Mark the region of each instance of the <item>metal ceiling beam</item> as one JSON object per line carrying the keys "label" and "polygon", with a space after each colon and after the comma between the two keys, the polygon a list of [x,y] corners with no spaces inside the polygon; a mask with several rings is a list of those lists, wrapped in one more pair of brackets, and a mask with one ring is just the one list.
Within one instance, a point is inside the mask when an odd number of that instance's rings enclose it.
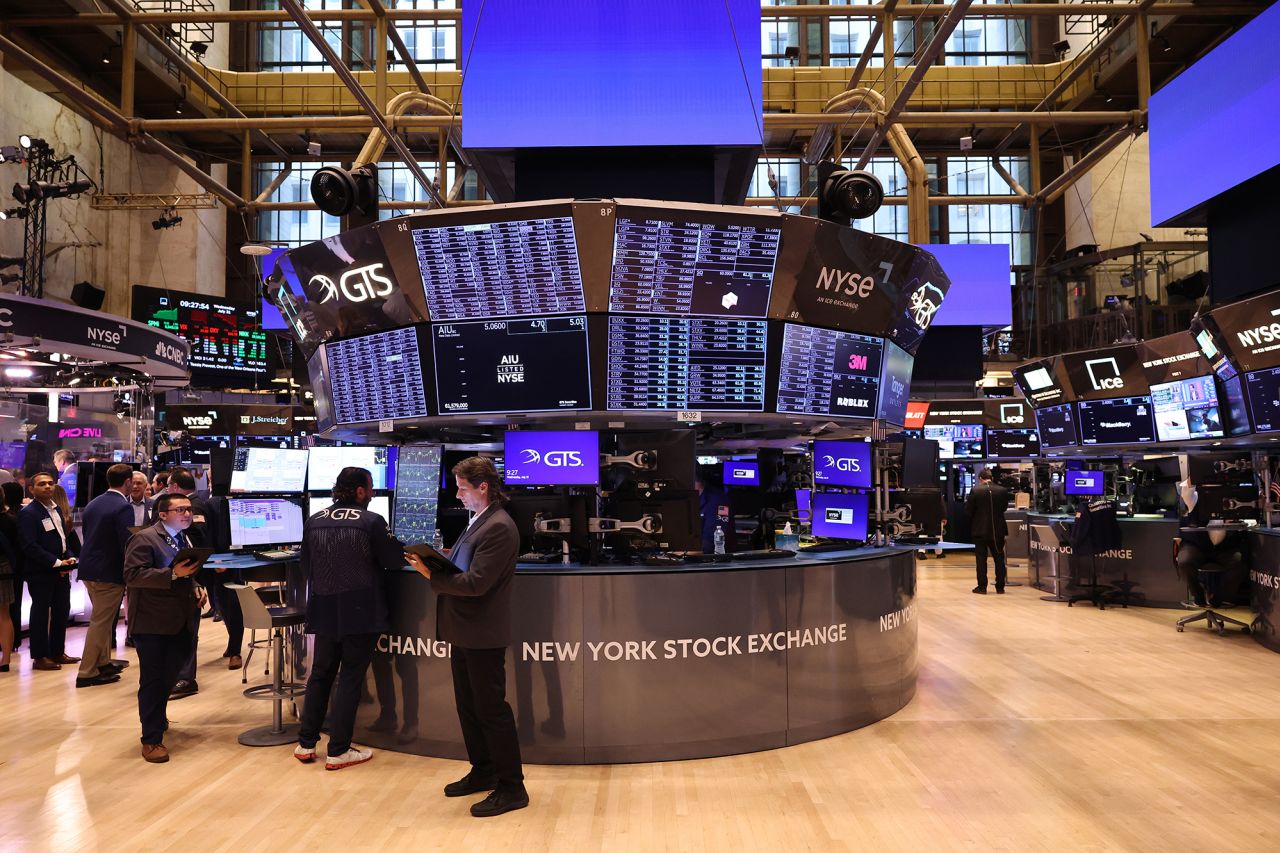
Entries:
{"label": "metal ceiling beam", "polygon": [[296,0],[280,0],[282,6],[303,32],[330,64],[336,73],[377,126],[381,129],[429,198],[439,206],[444,207],[444,200],[404,143],[388,124],[382,115],[379,107],[375,105],[356,80],[350,70],[327,42],[316,26]]}

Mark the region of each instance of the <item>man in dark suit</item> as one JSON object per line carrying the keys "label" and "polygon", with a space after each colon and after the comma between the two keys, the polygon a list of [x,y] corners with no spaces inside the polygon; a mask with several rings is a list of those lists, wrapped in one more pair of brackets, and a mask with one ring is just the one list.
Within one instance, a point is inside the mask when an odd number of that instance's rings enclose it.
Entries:
{"label": "man in dark suit", "polygon": [[31,483],[32,501],[18,513],[19,540],[24,554],[24,574],[32,600],[29,638],[34,670],[59,670],[63,664],[79,663],[80,659],[65,654],[65,636],[70,607],[70,574],[74,569],[80,549],[80,542],[74,529],[53,500],[56,481],[51,474],[40,472],[33,477]]}
{"label": "man in dark suit", "polygon": [[1004,594],[1007,575],[1004,542],[1008,534],[1005,514],[1010,501],[1010,494],[1004,487],[994,483],[991,470],[985,469],[979,473],[979,483],[970,492],[965,504],[966,513],[970,522],[971,537],[975,546],[977,581],[973,593],[986,594],[988,581],[987,566],[988,551],[995,559],[995,587],[998,594]]}
{"label": "man in dark suit", "polygon": [[152,514],[154,501],[147,494],[149,483],[145,474],[140,471],[133,471],[128,494],[131,509],[133,513],[133,520],[130,526],[139,527],[146,526]]}
{"label": "man in dark suit", "polygon": [[305,524],[300,560],[308,585],[306,632],[314,636],[314,656],[307,684],[295,758],[307,764],[315,760],[320,730],[329,712],[326,769],[337,770],[369,761],[373,750],[353,747],[351,739],[361,691],[379,634],[390,629],[382,573],[404,566],[403,546],[392,537],[382,516],[366,510],[374,492],[371,474],[366,468],[345,467],[337,476],[333,491],[334,504],[310,517]]}
{"label": "man in dark suit", "polygon": [[134,471],[130,465],[119,463],[109,467],[106,473],[108,490],[90,501],[83,514],[84,544],[78,569],[78,579],[84,583],[93,606],[76,684],[77,688],[102,685],[119,681],[119,672],[128,665],[127,661],[113,661],[110,652],[114,647],[112,627],[118,614],[124,591],[123,560],[134,518],[127,494]]}
{"label": "man in dark suit", "polygon": [[511,594],[520,542],[517,526],[505,510],[500,478],[491,460],[472,456],[453,467],[459,499],[474,514],[468,527],[454,544],[450,558],[463,572],[452,575],[435,574],[415,555],[407,555],[412,566],[430,580],[437,594],[437,638],[451,643],[451,666],[457,710],[472,770],[465,777],[444,787],[446,796],[461,796],[490,790],[488,798],[471,806],[473,817],[493,816],[528,806],[514,715],[505,698],[505,661],[511,638]]}
{"label": "man in dark suit", "polygon": [[174,564],[174,557],[191,543],[185,532],[191,526],[192,502],[185,495],[165,494],[156,501],[157,523],[137,533],[130,539],[125,556],[123,573],[128,591],[128,619],[139,660],[138,708],[142,731],[141,755],[149,763],[163,763],[170,759],[162,738],[167,727],[167,701],[191,646],[191,615],[200,605],[201,593],[192,579],[199,565],[191,560]]}

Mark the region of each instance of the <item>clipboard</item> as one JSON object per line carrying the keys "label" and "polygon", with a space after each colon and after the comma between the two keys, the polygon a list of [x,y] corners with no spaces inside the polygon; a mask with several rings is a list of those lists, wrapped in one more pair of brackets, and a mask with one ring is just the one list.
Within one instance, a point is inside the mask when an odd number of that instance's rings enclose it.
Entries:
{"label": "clipboard", "polygon": [[188,547],[180,550],[175,556],[171,562],[171,566],[184,562],[193,561],[197,563],[197,569],[203,566],[206,560],[214,554],[214,549],[208,548]]}
{"label": "clipboard", "polygon": [[463,570],[456,566],[443,554],[429,544],[423,543],[404,546],[404,552],[420,556],[434,575],[438,573],[445,576],[460,574]]}

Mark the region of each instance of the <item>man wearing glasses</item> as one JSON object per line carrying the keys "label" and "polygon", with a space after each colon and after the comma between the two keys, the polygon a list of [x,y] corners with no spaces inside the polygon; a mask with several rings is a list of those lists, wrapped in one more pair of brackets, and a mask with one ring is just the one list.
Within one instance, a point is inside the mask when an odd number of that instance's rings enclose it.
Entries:
{"label": "man wearing glasses", "polygon": [[178,553],[191,545],[186,533],[192,522],[192,501],[185,494],[161,495],[156,502],[157,522],[131,537],[125,554],[124,575],[128,591],[128,619],[139,660],[138,706],[142,732],[141,755],[149,763],[163,763],[170,759],[162,738],[168,726],[166,713],[169,696],[192,645],[191,614],[202,605],[203,590],[194,583],[193,576],[200,566],[197,561],[173,562]]}

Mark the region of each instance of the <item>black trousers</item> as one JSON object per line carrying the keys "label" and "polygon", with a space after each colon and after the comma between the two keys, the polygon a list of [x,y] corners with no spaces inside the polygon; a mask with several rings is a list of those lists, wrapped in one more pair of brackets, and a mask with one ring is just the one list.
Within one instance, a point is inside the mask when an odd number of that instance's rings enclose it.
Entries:
{"label": "black trousers", "polygon": [[224,657],[238,656],[242,654],[244,628],[243,617],[238,598],[233,590],[228,590],[224,584],[236,581],[230,572],[219,573],[214,569],[206,567],[200,570],[196,579],[208,592],[211,605],[222,617],[223,623],[228,635],[228,641]]}
{"label": "black trousers", "polygon": [[139,665],[138,708],[142,731],[141,742],[145,744],[160,744],[163,740],[167,715],[167,704],[170,692],[178,679],[178,674],[189,650],[192,640],[189,630],[185,629],[180,633],[171,635],[155,634],[133,634]]}
{"label": "black trousers", "polygon": [[[328,712],[329,739],[327,753],[331,757],[340,756],[350,749],[356,713],[367,671],[379,635],[374,633],[337,637],[314,635],[314,655],[307,684],[298,741],[302,746],[313,747],[318,743],[321,728]],[[332,689],[336,678],[337,690]],[[332,708],[329,703],[332,690]]]}
{"label": "black trousers", "polygon": [[21,572],[16,572],[12,580],[14,593],[14,600],[9,606],[9,610],[14,632],[14,642],[13,647],[15,651],[20,647],[22,630],[21,619],[21,605],[23,597],[23,585],[25,580]]}
{"label": "black trousers", "polygon": [[70,578],[58,573],[39,573],[29,575],[25,578],[31,599],[29,640],[32,659],[49,658],[56,659],[64,654],[66,632],[70,606]]}
{"label": "black trousers", "polygon": [[997,590],[1004,589],[1007,577],[1007,571],[1004,540],[974,537],[977,579],[977,586],[986,589],[988,582],[987,561],[989,552],[994,559],[995,567],[995,585]]}
{"label": "black trousers", "polygon": [[507,649],[467,649],[454,645],[451,650],[451,667],[454,685],[455,700],[468,757],[477,776],[496,777],[500,791],[518,792],[523,790],[523,776],[518,737],[513,712],[505,697],[505,665]]}

